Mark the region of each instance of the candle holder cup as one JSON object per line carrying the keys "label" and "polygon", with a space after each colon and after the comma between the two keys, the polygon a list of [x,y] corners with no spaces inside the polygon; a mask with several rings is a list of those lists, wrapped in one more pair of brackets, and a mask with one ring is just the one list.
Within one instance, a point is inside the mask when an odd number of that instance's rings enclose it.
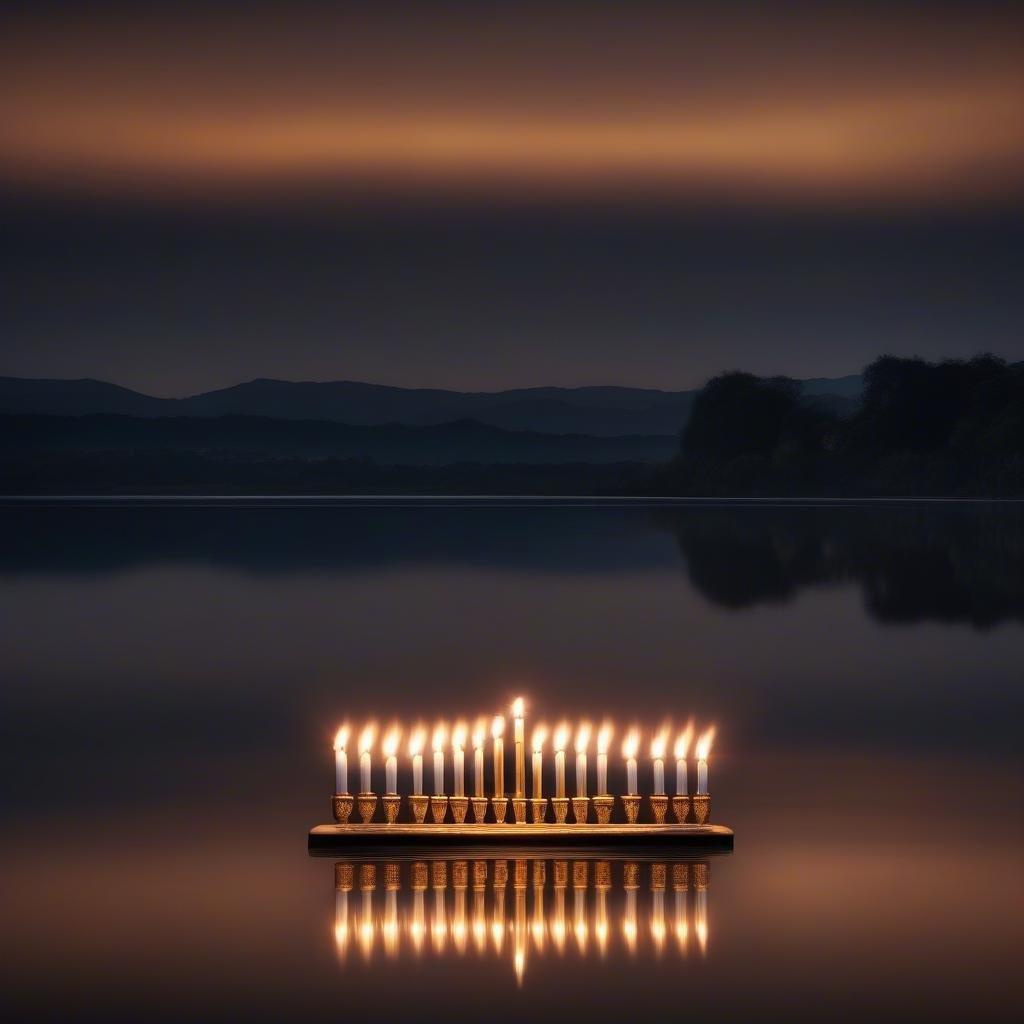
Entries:
{"label": "candle holder cup", "polygon": [[354,804],[354,798],[349,794],[335,794],[332,798],[332,812],[334,820],[338,823],[343,825],[348,823]]}
{"label": "candle holder cup", "polygon": [[605,794],[593,797],[592,800],[598,824],[605,825],[609,824],[614,805],[614,797],[610,795]]}
{"label": "candle holder cup", "polygon": [[668,804],[668,800],[667,796],[661,795],[653,795],[649,798],[653,817],[655,824],[660,825],[664,825]]}
{"label": "candle holder cup", "polygon": [[454,796],[449,799],[453,821],[457,824],[463,824],[465,820],[468,808],[469,801],[467,797],[463,796],[458,797]]}
{"label": "candle holder cup", "polygon": [[357,804],[359,813],[364,824],[369,824],[372,820],[376,811],[377,798],[376,794],[369,792],[367,793],[360,793],[357,798]]}
{"label": "candle holder cup", "polygon": [[709,819],[710,807],[710,796],[706,794],[701,795],[697,795],[692,798],[692,803],[695,823],[699,825],[705,825]]}
{"label": "candle holder cup", "polygon": [[335,865],[335,885],[336,891],[347,892],[352,891],[353,887],[354,871],[354,864],[347,862],[337,862]]}
{"label": "candle holder cup", "polygon": [[676,821],[681,824],[685,823],[689,815],[690,807],[690,800],[689,796],[683,795],[677,795],[672,798],[672,805],[673,811]]}
{"label": "candle holder cup", "polygon": [[533,824],[544,824],[546,817],[548,800],[545,798],[533,798],[530,800],[531,814]]}
{"label": "candle holder cup", "polygon": [[562,797],[556,797],[551,799],[556,824],[563,825],[566,823],[569,802],[568,798]]}
{"label": "candle holder cup", "polygon": [[693,875],[694,889],[698,892],[708,891],[710,878],[709,880],[710,867],[708,863],[704,862],[698,862],[693,865]]}
{"label": "candle holder cup", "polygon": [[506,818],[508,803],[508,798],[504,797],[493,797],[491,801],[493,811],[496,823],[504,823]]}
{"label": "candle holder cup", "polygon": [[386,822],[389,825],[393,825],[396,821],[398,816],[401,800],[400,796],[392,794],[385,794],[382,798]]}
{"label": "candle holder cup", "polygon": [[429,803],[429,797],[425,795],[412,795],[408,798],[412,811],[414,820],[416,824],[423,824],[425,820],[427,810]]}
{"label": "candle holder cup", "polygon": [[580,796],[572,798],[574,818],[576,824],[586,824],[589,813],[589,798],[585,796]]}
{"label": "candle holder cup", "polygon": [[512,797],[512,803],[514,818],[516,824],[525,824],[527,820],[527,800],[523,797]]}
{"label": "candle holder cup", "polygon": [[623,795],[622,801],[626,818],[629,824],[636,824],[637,822],[641,798],[637,795]]}
{"label": "candle holder cup", "polygon": [[486,797],[472,797],[471,802],[475,824],[481,824],[485,823],[487,814],[488,800]]}
{"label": "candle holder cup", "polygon": [[430,797],[430,807],[434,823],[441,824],[444,822],[447,812],[448,806],[448,797],[443,795],[435,795]]}

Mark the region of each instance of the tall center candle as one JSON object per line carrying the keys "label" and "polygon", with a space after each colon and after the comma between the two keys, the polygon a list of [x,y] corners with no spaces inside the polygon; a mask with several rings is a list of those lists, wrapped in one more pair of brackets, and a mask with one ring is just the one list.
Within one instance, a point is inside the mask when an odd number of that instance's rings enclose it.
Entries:
{"label": "tall center candle", "polygon": [[566,759],[565,750],[569,735],[569,728],[567,724],[563,723],[557,727],[554,736],[556,785],[556,798],[563,799],[566,795]]}
{"label": "tall center candle", "polygon": [[667,743],[667,730],[664,730],[652,739],[651,754],[653,761],[653,794],[660,796],[665,795],[665,770],[664,761]]}
{"label": "tall center candle", "polygon": [[543,759],[542,752],[547,733],[546,728],[542,725],[535,728],[532,738],[533,754],[532,766],[533,798],[540,800],[543,796]]}
{"label": "tall center candle", "polygon": [[626,759],[627,779],[627,795],[634,796],[638,794],[637,770],[636,756],[639,744],[639,738],[637,733],[634,729],[627,737],[623,745],[623,755]]}
{"label": "tall center candle", "polygon": [[397,726],[393,726],[385,737],[382,743],[382,751],[386,759],[385,768],[385,793],[391,795],[397,794],[397,753],[400,737],[400,731]]}
{"label": "tall center candle", "polygon": [[371,755],[370,751],[376,736],[376,727],[371,724],[364,727],[359,737],[360,759],[360,778],[361,792],[368,793],[372,792]]}
{"label": "tall center candle", "polygon": [[462,722],[458,722],[454,728],[452,735],[453,759],[453,794],[457,797],[463,797],[465,792],[464,749],[468,727]]}
{"label": "tall center candle", "polygon": [[515,759],[515,797],[525,797],[525,741],[524,700],[520,696],[513,702]]}
{"label": "tall center candle", "polygon": [[587,750],[589,743],[591,729],[589,724],[584,723],[579,726],[575,740],[576,758],[576,797],[587,797]]}
{"label": "tall center candle", "polygon": [[445,725],[439,723],[434,730],[432,740],[434,755],[433,763],[434,773],[434,794],[438,796],[444,795],[444,746],[447,734]]}
{"label": "tall center candle", "polygon": [[688,783],[687,764],[686,760],[693,733],[693,724],[689,722],[685,729],[676,739],[674,750],[676,761],[676,796],[687,796],[689,792]]}
{"label": "tall center candle", "polygon": [[423,795],[423,748],[425,741],[425,729],[421,726],[417,726],[410,737],[409,750],[412,761],[413,783],[413,794],[418,796]]}
{"label": "tall center candle", "polygon": [[485,796],[484,767],[484,746],[486,739],[486,720],[478,719],[474,726],[472,741],[474,749],[474,797],[481,798]]}
{"label": "tall center candle", "polygon": [[348,725],[343,725],[337,730],[334,740],[336,782],[335,789],[335,794],[348,794],[348,761],[346,748],[349,732]]}
{"label": "tall center candle", "polygon": [[499,798],[504,797],[505,793],[504,776],[504,751],[503,744],[504,720],[503,716],[496,716],[492,723],[492,729],[494,764],[494,797]]}
{"label": "tall center candle", "polygon": [[613,732],[611,723],[604,723],[599,731],[597,741],[597,795],[608,795],[608,749]]}

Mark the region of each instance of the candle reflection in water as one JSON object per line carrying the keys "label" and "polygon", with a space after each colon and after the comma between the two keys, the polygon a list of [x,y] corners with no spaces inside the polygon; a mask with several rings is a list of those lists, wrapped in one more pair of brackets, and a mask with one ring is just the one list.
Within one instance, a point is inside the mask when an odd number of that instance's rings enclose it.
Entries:
{"label": "candle reflection in water", "polygon": [[[709,940],[708,897],[710,874],[708,862],[650,863],[576,860],[547,862],[543,857],[501,860],[364,863],[339,862],[335,865],[334,944],[339,963],[345,963],[353,937],[364,960],[370,960],[379,947],[389,960],[403,955],[420,956],[426,951],[438,956],[493,955],[510,959],[518,984],[524,984],[530,955],[563,954],[571,927],[573,943],[580,958],[595,952],[603,958],[617,948],[636,956],[646,948],[660,958],[668,949],[685,958],[692,934],[702,955],[707,955]],[[650,924],[640,921],[638,906],[642,872],[650,882]],[[378,875],[384,880],[383,913],[376,915]],[[350,893],[358,885],[358,910],[353,931]],[[425,904],[428,883],[434,894],[428,922]],[[571,923],[567,918],[567,889],[572,884]],[[510,880],[514,907],[505,907]],[[546,897],[549,871],[552,883],[551,898]],[[670,880],[672,907],[665,907]],[[407,871],[408,890],[403,891],[403,877]]]}

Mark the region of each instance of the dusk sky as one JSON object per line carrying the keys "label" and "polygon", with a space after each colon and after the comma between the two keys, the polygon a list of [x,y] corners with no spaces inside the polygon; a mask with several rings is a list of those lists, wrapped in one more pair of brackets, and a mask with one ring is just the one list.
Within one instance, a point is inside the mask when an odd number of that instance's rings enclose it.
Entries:
{"label": "dusk sky", "polygon": [[370,5],[356,16],[331,5],[88,4],[43,3],[4,17],[0,32],[0,216],[3,227],[0,375],[102,378],[160,395],[186,394],[260,376],[479,389],[551,384],[693,387],[724,368],[817,377],[853,373],[882,351],[938,358],[990,352],[1024,359],[1024,18],[1008,4],[786,5],[785,12],[728,3],[694,12],[679,5],[517,5],[499,14],[491,5]]}

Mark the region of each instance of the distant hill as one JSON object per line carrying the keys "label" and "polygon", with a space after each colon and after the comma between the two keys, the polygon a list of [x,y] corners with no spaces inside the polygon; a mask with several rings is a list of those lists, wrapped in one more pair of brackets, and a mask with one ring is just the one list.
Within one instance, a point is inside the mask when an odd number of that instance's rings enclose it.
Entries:
{"label": "distant hill", "polygon": [[[155,398],[98,380],[55,380],[0,377],[0,414],[26,414],[68,416],[107,414],[141,417],[203,417],[244,416],[291,420],[316,420],[367,426],[391,424],[431,426],[469,419],[504,430],[611,437],[629,435],[677,435],[687,421],[696,391],[666,391],[616,387],[532,388],[493,392],[461,392],[438,389],[407,389],[356,382],[295,382],[261,379],[180,399]],[[804,381],[805,394],[841,413],[852,411],[861,391],[860,376]]]}

